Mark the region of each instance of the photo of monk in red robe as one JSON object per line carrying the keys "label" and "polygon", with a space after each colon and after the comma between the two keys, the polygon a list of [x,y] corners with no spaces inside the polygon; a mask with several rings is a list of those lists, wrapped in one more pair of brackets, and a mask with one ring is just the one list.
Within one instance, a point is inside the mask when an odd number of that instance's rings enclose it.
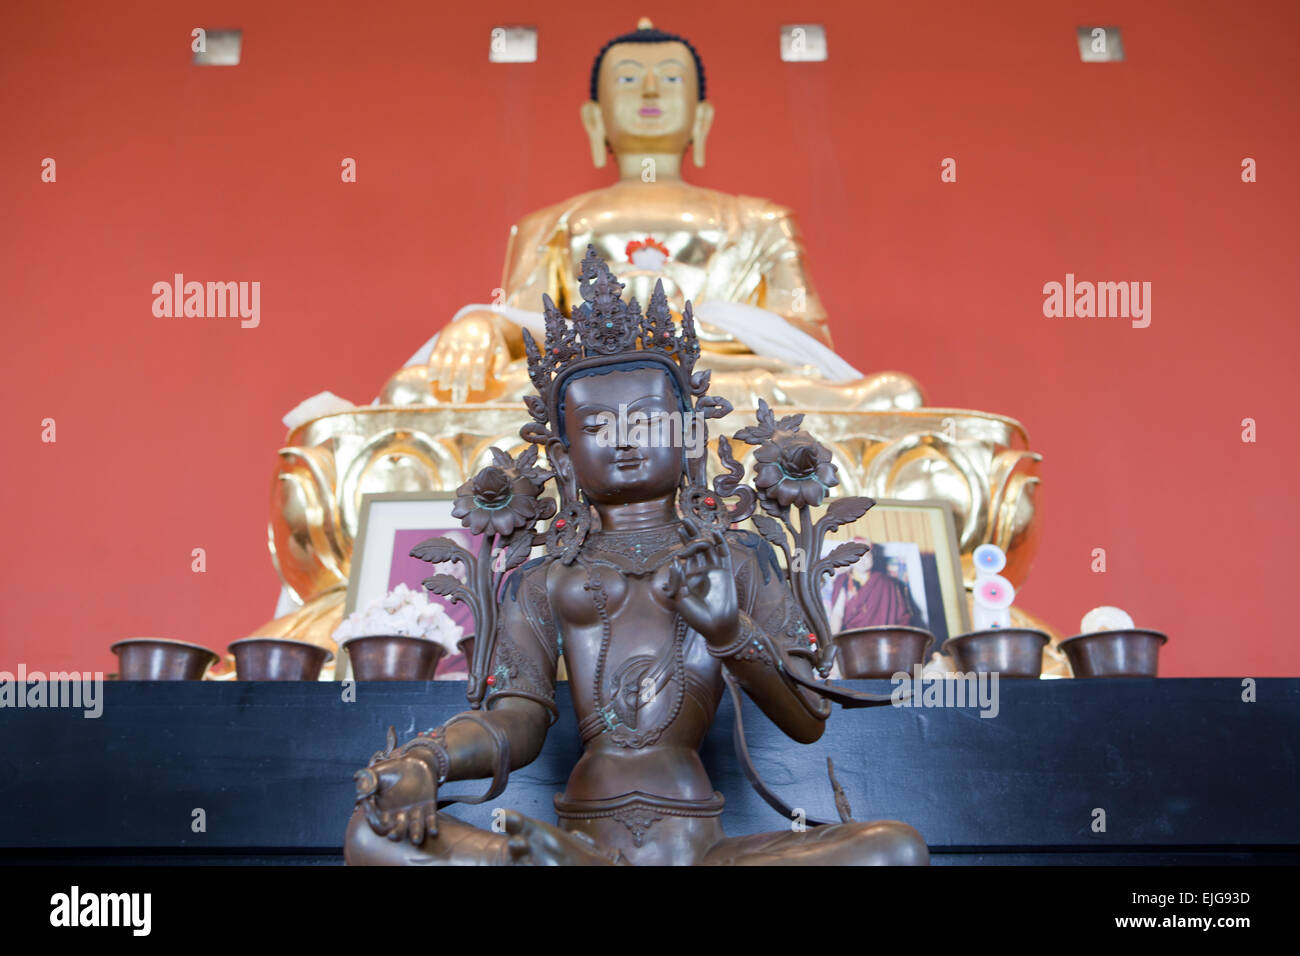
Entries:
{"label": "photo of monk in red robe", "polygon": [[[867,554],[854,565],[842,571],[832,580],[828,597],[832,630],[836,632],[869,626],[892,625],[927,627],[927,617],[913,592],[913,572],[909,565],[916,564],[916,575],[920,574],[920,554],[916,544],[898,543],[875,543]],[[911,549],[912,555],[898,553]]]}

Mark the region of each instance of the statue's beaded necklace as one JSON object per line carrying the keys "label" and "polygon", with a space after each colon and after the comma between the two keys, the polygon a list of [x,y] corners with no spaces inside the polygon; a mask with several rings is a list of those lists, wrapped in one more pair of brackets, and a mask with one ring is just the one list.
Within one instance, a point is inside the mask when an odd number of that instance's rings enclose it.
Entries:
{"label": "statue's beaded necklace", "polygon": [[[605,686],[605,673],[612,640],[612,632],[607,605],[607,597],[598,567],[611,567],[618,573],[642,577],[654,572],[673,559],[682,546],[677,523],[667,526],[637,531],[599,532],[588,539],[588,547],[578,561],[586,568],[586,589],[590,594],[601,623],[601,641],[593,678],[594,701],[598,717],[603,722],[602,733],[608,733],[616,745],[637,749],[655,744],[680,713],[686,690],[684,649],[687,625],[680,615],[675,615],[672,644],[641,672],[646,675],[657,672],[662,676],[653,682],[653,692],[656,697],[663,682],[672,681],[672,702],[665,718],[646,730],[631,726],[619,717],[616,706]],[[642,689],[639,682],[634,688],[637,698],[633,713],[640,708]],[[611,561],[593,555],[592,551],[605,553],[625,560]]]}

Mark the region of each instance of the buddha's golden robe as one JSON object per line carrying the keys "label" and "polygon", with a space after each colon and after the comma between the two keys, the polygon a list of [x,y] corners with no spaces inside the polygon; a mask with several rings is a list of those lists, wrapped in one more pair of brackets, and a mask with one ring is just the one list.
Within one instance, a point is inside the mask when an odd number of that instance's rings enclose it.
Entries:
{"label": "buddha's golden robe", "polygon": [[[804,249],[791,210],[769,201],[678,184],[670,202],[627,201],[636,194],[625,186],[595,190],[532,213],[512,228],[497,315],[523,310],[540,316],[541,295],[548,294],[567,314],[577,298],[577,267],[590,243],[627,288],[624,294],[646,304],[657,280],[662,280],[670,307],[679,313],[688,299],[694,305],[703,352],[698,366],[714,369],[712,392],[726,396],[738,407],[755,407],[760,397],[775,405],[862,410],[913,409],[924,404],[919,384],[905,374],[889,372],[864,377],[832,353],[816,349],[831,344],[826,315],[805,264]],[[443,404],[446,394],[436,391],[424,362],[406,367],[390,380],[380,397],[383,404]],[[496,370],[491,400],[517,402],[531,391],[521,348],[512,341],[513,362]],[[730,332],[707,320],[715,303],[749,306],[767,314],[729,310]],[[628,245],[651,238],[669,254],[638,255],[639,264],[629,258]],[[494,311],[483,305],[480,314]]]}

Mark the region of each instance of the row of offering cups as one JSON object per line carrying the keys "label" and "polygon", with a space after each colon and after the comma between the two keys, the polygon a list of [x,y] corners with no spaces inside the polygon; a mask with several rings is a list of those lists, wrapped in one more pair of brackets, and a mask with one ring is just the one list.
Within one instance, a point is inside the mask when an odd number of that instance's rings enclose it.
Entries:
{"label": "row of offering cups", "polygon": [[[446,649],[441,644],[424,638],[400,636],[359,636],[343,642],[350,658],[353,678],[357,680],[432,680]],[[290,639],[254,637],[235,641],[227,648],[235,659],[236,679],[260,681],[317,681],[323,667],[333,656],[332,652],[315,644]],[[201,680],[210,666],[219,660],[218,653],[197,644],[161,638],[136,638],[117,642],[110,649],[119,657],[119,678],[123,680]],[[459,649],[469,658],[473,657],[473,635],[459,641]]]}
{"label": "row of offering cups", "polygon": [[[836,636],[841,674],[848,679],[885,678],[926,663],[933,635],[918,627],[885,625],[848,630]],[[1081,634],[1061,642],[1075,677],[1156,677],[1159,651],[1168,637],[1152,630],[1134,628]],[[972,632],[948,639],[940,649],[964,672],[997,672],[1004,677],[1038,678],[1042,670],[1042,652],[1051,640],[1046,633],[1034,629],[1007,627]],[[351,660],[353,678],[359,680],[431,680],[445,651],[441,644],[424,638],[395,636],[359,636],[343,642]],[[333,653],[314,644],[284,638],[249,638],[233,642],[228,649],[234,657],[238,680],[315,681]],[[118,655],[120,680],[200,680],[219,656],[201,645],[159,638],[138,638],[118,642],[110,648]],[[474,639],[472,635],[459,641],[460,651],[472,660]]]}
{"label": "row of offering cups", "polygon": [[[911,673],[914,665],[924,665],[934,636],[918,627],[885,625],[847,630],[835,636],[841,673],[848,679],[889,678],[898,673]],[[1169,639],[1164,634],[1150,630],[1133,628],[1080,634],[1060,642],[1059,646],[1065,653],[1076,678],[1115,677],[1157,677],[1158,649]],[[1037,629],[1007,627],[977,631],[949,638],[940,649],[963,672],[997,672],[1001,677],[1038,678],[1042,672],[1042,654],[1051,637]]]}

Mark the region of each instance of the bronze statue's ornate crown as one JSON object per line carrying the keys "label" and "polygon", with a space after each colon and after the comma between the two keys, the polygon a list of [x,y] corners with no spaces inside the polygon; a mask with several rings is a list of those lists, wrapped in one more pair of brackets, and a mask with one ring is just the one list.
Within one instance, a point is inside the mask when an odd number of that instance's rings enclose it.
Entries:
{"label": "bronze statue's ornate crown", "polygon": [[523,331],[530,377],[540,393],[545,393],[572,365],[585,359],[610,359],[617,356],[624,360],[642,357],[625,353],[654,352],[674,360],[688,384],[699,350],[691,303],[685,303],[680,333],[672,317],[661,282],[657,282],[644,316],[637,301],[624,302],[621,297],[624,288],[590,244],[581,265],[580,292],[583,302],[573,310],[572,321],[567,320],[548,295],[543,298],[546,331],[544,349],[540,349],[528,331]]}
{"label": "bronze statue's ornate crown", "polygon": [[684,305],[680,327],[674,321],[660,280],[656,284],[644,316],[636,300],[622,301],[623,287],[591,245],[581,263],[580,292],[583,302],[573,310],[572,320],[567,319],[549,296],[544,296],[545,344],[540,348],[527,329],[523,333],[530,377],[539,394],[524,398],[533,422],[521,429],[521,437],[538,444],[564,437],[560,406],[565,381],[575,374],[602,367],[633,362],[658,364],[675,380],[684,410],[709,419],[727,414],[732,408],[724,398],[707,395],[710,371],[694,371],[700,349],[690,301]]}

